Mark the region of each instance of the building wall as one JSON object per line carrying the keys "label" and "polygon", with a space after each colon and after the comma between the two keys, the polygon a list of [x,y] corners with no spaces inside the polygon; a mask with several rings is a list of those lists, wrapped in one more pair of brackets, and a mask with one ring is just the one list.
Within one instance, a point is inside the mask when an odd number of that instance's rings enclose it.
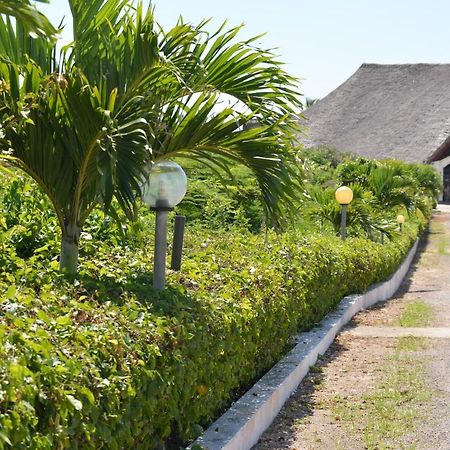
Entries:
{"label": "building wall", "polygon": [[[433,167],[437,170],[440,175],[442,180],[443,180],[444,168],[448,165],[450,164],[450,156],[448,156],[442,160],[434,161],[431,163]],[[439,201],[443,201],[443,192],[441,192],[440,196]]]}

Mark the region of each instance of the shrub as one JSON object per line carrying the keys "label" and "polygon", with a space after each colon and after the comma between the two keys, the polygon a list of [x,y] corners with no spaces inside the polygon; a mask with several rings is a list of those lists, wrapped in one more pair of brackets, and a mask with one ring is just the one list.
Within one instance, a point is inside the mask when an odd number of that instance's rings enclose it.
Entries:
{"label": "shrub", "polygon": [[58,277],[56,269],[43,258],[16,261],[17,270],[13,273],[0,269],[0,288],[2,292],[0,330],[0,448],[28,449],[75,448],[155,448],[168,439],[188,440],[196,436],[207,423],[228,405],[233,395],[270,367],[289,346],[290,339],[298,330],[312,327],[347,293],[363,291],[371,284],[389,276],[406,254],[417,234],[417,225],[410,221],[402,234],[385,246],[357,238],[349,239],[344,243],[332,236],[312,236],[307,239],[294,233],[278,238],[271,236],[271,244],[265,247],[259,235],[229,233],[207,238],[196,230],[195,236],[188,234],[188,253],[182,273],[170,273],[167,291],[158,296],[151,289],[150,263],[147,250],[108,244],[84,250],[79,278],[73,286]]}
{"label": "shrub", "polygon": [[379,162],[374,160],[370,160],[361,157],[354,160],[344,162],[337,166],[336,171],[337,178],[340,184],[345,185],[356,183],[360,184],[364,186],[367,184],[368,178],[371,173],[375,168],[379,166]]}
{"label": "shrub", "polygon": [[299,157],[302,162],[305,169],[307,180],[313,184],[326,185],[335,184],[335,170],[338,165],[355,157],[349,153],[342,153],[331,147],[322,146],[322,147],[302,149],[299,153]]}
{"label": "shrub", "polygon": [[179,213],[186,216],[190,224],[194,224],[211,229],[225,229],[232,227],[249,230],[255,233],[260,231],[263,220],[263,211],[261,195],[255,178],[247,168],[238,166],[234,168],[228,173],[222,173],[219,177],[209,169],[193,163],[185,164],[189,182],[189,188],[185,198],[178,209]]}
{"label": "shrub", "polygon": [[[386,278],[395,270],[425,223],[425,216],[410,216],[402,234],[395,233],[385,245],[353,236],[344,242],[332,235],[321,235],[310,230],[307,238],[297,229],[278,237],[269,231],[269,244],[237,223],[233,212],[239,204],[236,190],[221,223],[219,209],[208,217],[215,230],[201,230],[198,224],[187,230],[186,251],[182,273],[169,273],[167,290],[159,295],[152,290],[149,251],[152,242],[154,217],[142,209],[141,220],[135,224],[125,224],[119,216],[113,221],[98,210],[94,210],[85,226],[79,275],[72,285],[58,275],[56,218],[47,214],[46,198],[23,178],[14,177],[3,183],[0,193],[0,449],[119,448],[153,449],[166,445],[172,448],[192,439],[248,385],[273,365],[290,346],[292,337],[300,330],[311,328],[347,294],[363,291],[371,284]],[[246,183],[247,200],[255,206],[253,219],[258,222],[258,201],[252,197],[251,182]],[[216,187],[210,193],[199,191],[207,200],[224,194]],[[433,187],[432,175],[424,172],[423,177]],[[251,215],[246,215],[248,228],[253,229]]]}

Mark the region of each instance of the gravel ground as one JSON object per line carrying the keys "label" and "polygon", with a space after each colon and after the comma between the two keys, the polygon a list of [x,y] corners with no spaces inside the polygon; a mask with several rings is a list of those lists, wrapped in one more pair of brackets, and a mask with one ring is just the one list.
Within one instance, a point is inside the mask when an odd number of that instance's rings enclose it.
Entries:
{"label": "gravel ground", "polygon": [[[382,379],[384,368],[394,353],[397,342],[397,338],[354,336],[349,330],[362,326],[395,326],[407,303],[414,301],[424,302],[432,307],[433,317],[429,327],[450,327],[450,209],[439,211],[434,215],[428,235],[422,240],[419,251],[405,280],[394,298],[358,314],[339,336],[295,392],[253,450],[348,449],[364,449],[363,429],[349,429],[349,424],[336,412],[340,402],[351,402],[354,408],[360,408],[363,416],[366,410],[361,399],[372,392]],[[416,421],[412,432],[405,432],[404,437],[388,448],[450,449],[450,339],[432,339],[424,349],[414,352],[414,356],[424,363],[426,385],[434,394],[424,407],[425,419]]]}

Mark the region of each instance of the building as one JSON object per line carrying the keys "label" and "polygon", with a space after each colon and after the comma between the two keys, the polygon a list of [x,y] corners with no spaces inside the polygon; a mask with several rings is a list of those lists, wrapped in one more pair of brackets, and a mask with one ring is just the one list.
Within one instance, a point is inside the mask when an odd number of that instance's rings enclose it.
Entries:
{"label": "building", "polygon": [[322,145],[332,146],[339,150],[355,153],[368,158],[379,159],[395,158],[410,162],[430,163],[435,166],[442,175],[444,183],[443,201],[450,201],[450,64],[416,64],[394,65],[364,64],[349,79],[323,99],[306,110],[302,124],[306,126],[306,134],[299,139],[308,147],[314,147]]}

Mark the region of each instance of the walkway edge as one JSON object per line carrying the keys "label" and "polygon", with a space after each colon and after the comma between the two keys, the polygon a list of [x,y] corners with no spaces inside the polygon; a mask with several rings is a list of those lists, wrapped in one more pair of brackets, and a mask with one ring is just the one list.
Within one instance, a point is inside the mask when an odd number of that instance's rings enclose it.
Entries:
{"label": "walkway edge", "polygon": [[326,316],[322,321],[319,326],[308,332],[300,333],[297,337],[297,345],[247,392],[226,412],[205,431],[188,449],[195,450],[200,448],[207,450],[247,450],[257,443],[260,436],[270,425],[286,401],[307,374],[310,366],[314,365],[320,355],[324,354],[333,341],[340,330],[356,313],[377,303],[393,296],[400,286],[408,271],[417,250],[419,240],[417,240],[396,272],[386,281],[371,286],[364,294],[350,295],[342,299],[338,308]]}

